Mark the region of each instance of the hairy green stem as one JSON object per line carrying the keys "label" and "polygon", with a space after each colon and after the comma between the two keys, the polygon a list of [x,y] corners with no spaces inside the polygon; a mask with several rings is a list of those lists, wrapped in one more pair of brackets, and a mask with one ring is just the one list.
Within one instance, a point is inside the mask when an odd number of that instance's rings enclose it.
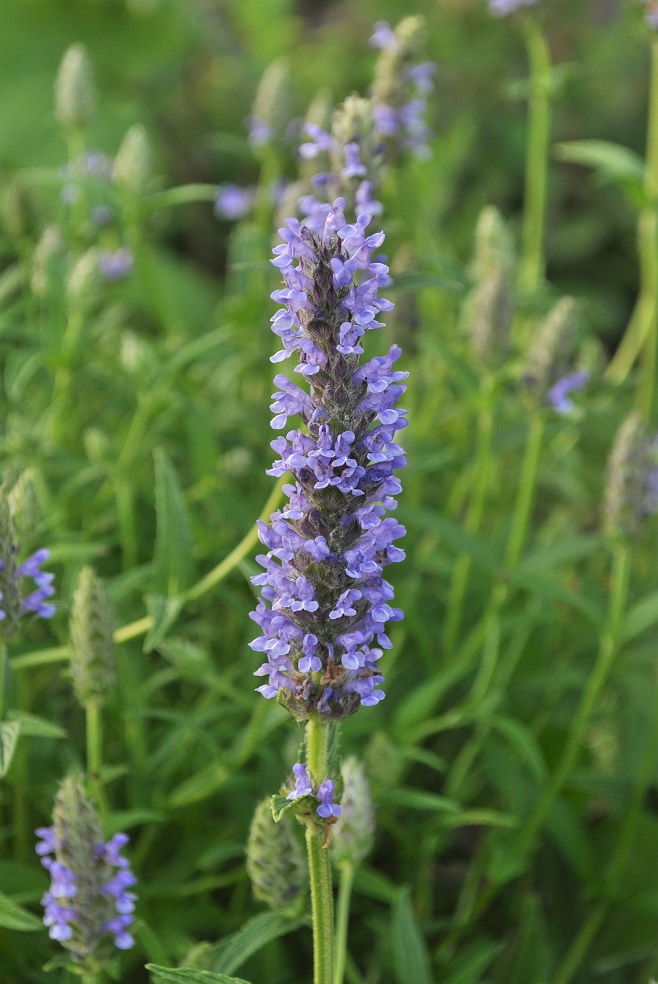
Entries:
{"label": "hairy green stem", "polygon": [[[307,826],[306,835],[311,895],[314,954],[314,984],[334,984],[334,926],[330,855],[324,828],[311,822]],[[327,771],[329,729],[327,724],[318,718],[310,718],[306,725],[307,762],[308,771],[316,782],[324,781]]]}
{"label": "hairy green stem", "polygon": [[621,383],[626,379],[641,352],[645,374],[637,396],[640,408],[649,418],[653,404],[656,368],[656,349],[658,341],[658,214],[656,207],[658,196],[658,38],[651,45],[651,70],[647,130],[647,142],[644,178],[645,203],[639,215],[637,231],[640,287],[637,301],[623,338],[606,371],[606,377],[610,382]]}
{"label": "hairy green stem", "polygon": [[336,919],[335,950],[334,984],[343,984],[346,960],[350,903],[354,876],[354,865],[348,861],[344,861],[340,867],[340,878],[337,903]]}
{"label": "hairy green stem", "polygon": [[545,262],[543,249],[551,117],[551,64],[549,48],[541,29],[532,18],[525,20],[524,31],[530,71],[530,89],[528,109],[528,129],[522,238],[522,251],[519,273],[519,286],[524,293],[531,294],[536,292],[544,278]]}

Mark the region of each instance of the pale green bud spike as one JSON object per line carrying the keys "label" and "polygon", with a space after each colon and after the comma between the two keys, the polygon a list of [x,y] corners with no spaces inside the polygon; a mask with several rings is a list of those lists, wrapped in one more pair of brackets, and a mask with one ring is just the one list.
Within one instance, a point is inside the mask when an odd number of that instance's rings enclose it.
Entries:
{"label": "pale green bud spike", "polygon": [[[332,134],[340,148],[332,154],[332,169],[337,175],[345,165],[344,148],[347,144],[356,143],[359,147],[359,160],[367,169],[368,178],[375,187],[379,185],[382,175],[383,157],[380,137],[377,132],[372,110],[372,102],[355,94],[347,97],[336,110],[332,119]],[[357,182],[363,179],[357,177]]]}
{"label": "pale green bud spike", "polygon": [[537,334],[526,355],[524,380],[530,390],[541,403],[546,396],[555,383],[569,372],[572,363],[577,325],[577,314],[575,302],[569,297],[564,297],[557,303],[539,327]]}
{"label": "pale green bud spike", "polygon": [[43,232],[39,242],[34,250],[31,280],[31,288],[37,296],[44,297],[48,294],[59,268],[64,262],[64,244],[58,227],[50,224]]}
{"label": "pale green bud spike", "polygon": [[257,89],[252,108],[252,115],[268,127],[273,137],[283,134],[290,120],[290,91],[291,87],[289,66],[286,58],[276,58],[267,68],[262,76]]}
{"label": "pale green bud spike", "polygon": [[106,698],[116,683],[113,634],[113,617],[110,602],[103,582],[91,567],[85,567],[80,573],[73,597],[70,631],[72,648],[71,669],[75,693],[83,706],[92,703],[101,704]]}
{"label": "pale green bud spike", "polygon": [[348,757],[341,766],[344,787],[341,803],[342,812],[340,820],[334,829],[332,841],[332,858],[337,864],[348,863],[357,866],[368,854],[373,846],[375,824],[373,803],[363,765],[354,757]]}
{"label": "pale green bud spike", "polygon": [[24,543],[30,538],[40,518],[40,512],[34,487],[33,478],[33,473],[31,469],[25,469],[18,477],[11,489],[8,496],[9,507],[18,540]]}
{"label": "pale green bud spike", "polygon": [[480,213],[476,226],[474,255],[469,269],[469,273],[475,281],[482,281],[495,270],[502,268],[510,271],[514,269],[516,260],[513,239],[498,209],[493,206],[485,206]]}
{"label": "pale green bud spike", "polygon": [[402,763],[398,746],[384,732],[378,731],[373,735],[368,744],[365,755],[365,762],[370,782],[374,788],[389,789],[395,786],[402,774]]}
{"label": "pale green bud spike", "polygon": [[91,247],[75,262],[70,272],[67,283],[67,294],[71,304],[84,306],[90,302],[96,294],[101,281],[99,266],[100,250],[96,247]]}
{"label": "pale green bud spike", "polygon": [[10,236],[20,239],[32,234],[36,224],[36,214],[33,199],[29,190],[20,180],[16,180],[8,188],[3,204],[3,216],[5,229]]}
{"label": "pale green bud spike", "polygon": [[405,69],[416,60],[423,48],[425,37],[425,22],[423,16],[416,15],[405,18],[399,22],[394,31],[398,44],[381,50],[376,66],[372,89],[372,99],[375,104],[399,108],[406,100],[406,88]]}
{"label": "pale green bud spike", "polygon": [[153,159],[151,145],[146,129],[141,124],[136,124],[127,131],[116,155],[112,173],[114,183],[120,188],[125,190],[138,197],[147,191],[153,174]]}
{"label": "pale green bud spike", "polygon": [[302,850],[286,815],[277,823],[272,819],[269,797],[258,805],[254,814],[248,838],[246,867],[255,897],[277,911],[294,911],[300,909],[302,900],[305,895],[307,882],[306,867]]}
{"label": "pale green bud spike", "polygon": [[59,124],[68,129],[80,129],[87,125],[94,115],[96,99],[92,68],[85,47],[80,44],[74,44],[66,52],[60,66],[55,83],[55,114]]}
{"label": "pale green bud spike", "polygon": [[512,284],[509,272],[501,267],[491,272],[475,289],[466,304],[466,320],[475,353],[485,366],[493,367],[502,362],[508,352],[510,332],[513,314]]}
{"label": "pale green bud spike", "polygon": [[633,537],[638,534],[646,516],[649,464],[647,431],[641,414],[636,411],[631,414],[618,430],[608,462],[604,506],[604,526],[609,535]]}
{"label": "pale green bud spike", "polygon": [[309,105],[304,118],[304,122],[321,126],[323,129],[327,129],[330,123],[333,107],[333,103],[331,91],[327,87],[317,91]]}

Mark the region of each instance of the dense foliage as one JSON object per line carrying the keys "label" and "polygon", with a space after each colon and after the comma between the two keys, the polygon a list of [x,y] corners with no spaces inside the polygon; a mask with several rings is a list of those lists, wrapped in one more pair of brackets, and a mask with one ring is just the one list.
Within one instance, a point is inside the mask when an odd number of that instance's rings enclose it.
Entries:
{"label": "dense foliage", "polygon": [[[263,801],[299,766],[300,727],[278,702],[255,693],[262,654],[249,649],[258,597],[256,519],[266,522],[284,500],[272,470],[270,329],[282,270],[270,263],[277,230],[307,194],[320,148],[308,146],[300,160],[304,117],[316,143],[353,92],[368,97],[379,52],[368,43],[375,24],[421,14],[424,22],[418,58],[438,63],[425,117],[433,135],[388,147],[367,203],[375,213],[367,234],[383,230],[391,281],[384,327],[363,341],[367,359],[394,351],[409,425],[402,434],[409,467],[389,531],[408,556],[387,571],[405,619],[390,618],[390,648],[378,664],[387,680],[384,701],[364,649],[344,647],[364,679],[340,699],[351,701],[339,740],[349,775],[367,776],[376,806],[363,822],[337,821],[335,858],[344,876],[352,837],[365,857],[355,870],[345,976],[349,984],[645,984],[658,972],[657,538],[658,148],[650,141],[645,162],[648,79],[658,118],[658,43],[639,6],[601,0],[549,0],[492,17],[484,0],[293,3],[293,0],[4,0],[0,30],[0,608],[4,616],[5,662],[0,666],[0,979],[3,984],[77,980],[68,951],[48,936],[40,903],[50,881],[35,850],[37,827],[51,877],[72,885],[72,872],[54,855],[70,820],[63,816],[61,782],[86,818],[97,971],[125,984],[221,980],[216,973],[271,984],[311,980],[313,966],[300,831],[292,823],[272,835]],[[47,901],[60,943],[75,937],[65,905]],[[345,362],[361,347],[354,304],[342,337]],[[527,221],[547,161],[545,223]],[[334,245],[322,262],[347,267],[351,254]],[[277,840],[275,867],[267,868],[268,835]],[[551,144],[542,159],[542,106]],[[110,931],[127,947],[108,956]]]}

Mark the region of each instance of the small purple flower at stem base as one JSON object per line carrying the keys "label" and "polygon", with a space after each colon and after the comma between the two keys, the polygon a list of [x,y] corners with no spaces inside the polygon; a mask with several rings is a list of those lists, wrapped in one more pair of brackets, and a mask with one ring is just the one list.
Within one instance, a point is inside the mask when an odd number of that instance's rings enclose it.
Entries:
{"label": "small purple flower at stem base", "polygon": [[328,779],[323,782],[318,789],[317,793],[317,797],[321,804],[317,808],[318,815],[323,818],[328,818],[332,816],[338,818],[341,814],[341,807],[333,802],[334,785],[333,781]]}
{"label": "small purple flower at stem base", "polygon": [[574,404],[567,394],[573,391],[577,391],[583,388],[590,378],[590,373],[587,371],[575,371],[563,377],[556,382],[547,393],[546,399],[548,404],[557,412],[561,414],[569,414],[574,408]]}
{"label": "small purple flower at stem base", "polygon": [[292,801],[304,796],[314,796],[319,802],[316,812],[323,820],[332,817],[339,818],[341,814],[341,807],[333,802],[334,784],[331,779],[324,780],[314,792],[306,767],[300,763],[293,765],[293,773],[295,777],[295,784],[293,789],[286,798]]}

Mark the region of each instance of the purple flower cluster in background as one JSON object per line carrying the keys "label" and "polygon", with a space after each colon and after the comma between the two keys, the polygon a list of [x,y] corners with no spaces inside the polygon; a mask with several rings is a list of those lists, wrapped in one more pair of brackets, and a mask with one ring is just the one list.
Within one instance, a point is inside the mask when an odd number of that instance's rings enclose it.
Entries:
{"label": "purple flower cluster in background", "polygon": [[[46,601],[56,593],[53,585],[54,575],[40,570],[41,565],[49,558],[50,552],[46,549],[40,549],[33,554],[22,564],[16,567],[13,556],[5,560],[0,558],[0,621],[8,620],[13,623],[26,614],[34,614],[47,619],[55,614],[55,606]],[[23,597],[20,582],[26,576],[34,581],[35,589]]]}
{"label": "purple flower cluster in background", "polygon": [[41,897],[45,912],[44,919],[51,938],[69,946],[80,959],[92,951],[104,937],[111,936],[117,949],[128,949],[134,945],[134,939],[128,930],[133,922],[136,896],[130,889],[136,882],[128,861],[119,853],[128,841],[127,834],[117,833],[106,843],[99,843],[94,849],[92,858],[81,859],[82,878],[56,857],[63,846],[75,861],[72,845],[62,845],[58,840],[53,827],[43,827],[36,830],[39,839],[35,849],[51,878],[50,890]]}
{"label": "purple flower cluster in background", "polygon": [[307,795],[314,795],[319,802],[316,812],[321,818],[326,819],[331,817],[340,818],[342,810],[339,805],[333,803],[334,787],[333,781],[329,779],[323,781],[314,792],[306,767],[302,764],[298,763],[293,766],[293,773],[295,777],[294,789],[285,797],[289,800],[294,800]]}
{"label": "purple flower cluster in background", "polygon": [[539,0],[488,0],[489,10],[494,16],[503,17],[515,12],[520,9],[535,5]]}
{"label": "purple flower cluster in background", "polygon": [[286,285],[271,296],[284,306],[273,316],[273,330],[284,346],[271,360],[277,362],[294,353],[299,360],[295,370],[310,385],[310,393],[283,375],[276,375],[272,427],[281,431],[291,416],[300,415],[306,430],[292,429],[271,443],[279,457],[267,473],[278,477],[290,472],[293,481],[283,487],[289,502],[274,513],[269,524],[259,522],[259,535],[268,552],[256,559],[266,571],[252,579],[262,590],[262,599],[252,616],[263,632],[250,646],[267,658],[255,674],[269,678],[259,690],[267,698],[277,697],[300,720],[317,714],[336,721],[383,698],[378,661],[390,643],[385,626],[404,617],[400,609],[392,607],[393,588],[381,575],[385,565],[402,560],[405,553],[393,544],[406,530],[385,512],[394,508],[401,486],[393,471],[407,463],[394,434],[406,425],[405,412],[395,408],[408,374],[392,369],[402,351],[394,345],[387,354],[361,363],[363,334],[382,326],[377,317],[393,305],[378,294],[389,282],[388,267],[371,259],[371,253],[383,243],[384,233],[364,234],[372,217],[363,213],[351,226],[344,221],[344,198],[330,204],[319,206],[301,222],[290,218],[279,232],[284,242],[275,248],[274,264],[282,273]]}
{"label": "purple flower cluster in background", "polygon": [[[404,82],[408,91],[408,100],[396,107],[377,102],[373,107],[373,113],[377,129],[383,138],[395,139],[402,148],[410,150],[418,156],[427,156],[429,152],[427,144],[432,132],[424,121],[428,97],[433,89],[433,77],[437,67],[431,60],[409,66],[404,70]],[[370,44],[378,49],[393,52],[400,48],[401,42],[387,22],[381,21],[375,24],[374,32],[370,39]]]}

